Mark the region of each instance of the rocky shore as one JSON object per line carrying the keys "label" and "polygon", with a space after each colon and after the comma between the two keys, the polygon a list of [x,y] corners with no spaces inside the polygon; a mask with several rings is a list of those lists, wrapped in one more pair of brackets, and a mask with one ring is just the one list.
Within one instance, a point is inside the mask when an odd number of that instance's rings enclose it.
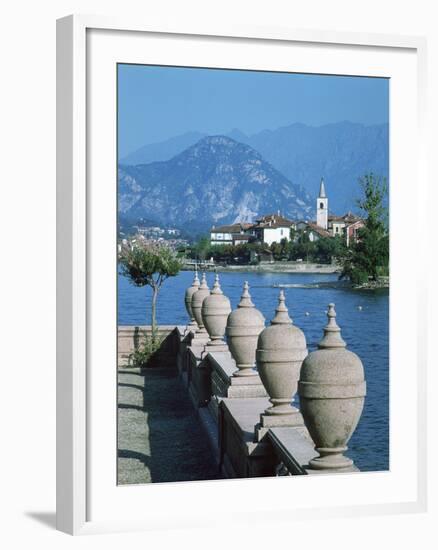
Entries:
{"label": "rocky shore", "polygon": [[358,285],[351,285],[353,289],[360,290],[371,290],[388,289],[389,287],[389,277],[379,277],[377,281],[369,281],[369,282]]}
{"label": "rocky shore", "polygon": [[367,283],[356,285],[347,280],[320,281],[316,283],[294,284],[296,283],[283,283],[274,285],[275,287],[282,288],[312,288],[333,289],[340,290],[338,289],[355,290],[374,290],[389,289],[389,277],[385,277],[375,281],[370,281]]}

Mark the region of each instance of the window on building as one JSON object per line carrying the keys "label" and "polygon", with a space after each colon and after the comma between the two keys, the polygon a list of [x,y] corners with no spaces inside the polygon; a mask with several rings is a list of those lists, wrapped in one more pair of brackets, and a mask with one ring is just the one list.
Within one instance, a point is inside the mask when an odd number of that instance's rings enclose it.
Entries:
{"label": "window on building", "polygon": [[320,202],[320,209],[323,209],[324,207],[324,206],[323,202]]}

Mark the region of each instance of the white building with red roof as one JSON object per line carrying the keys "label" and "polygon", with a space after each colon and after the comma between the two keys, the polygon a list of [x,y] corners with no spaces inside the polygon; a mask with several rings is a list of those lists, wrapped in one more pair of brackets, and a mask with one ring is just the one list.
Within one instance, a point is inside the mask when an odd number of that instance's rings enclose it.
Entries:
{"label": "white building with red roof", "polygon": [[283,239],[290,240],[290,230],[296,228],[296,224],[295,222],[284,217],[278,213],[276,214],[272,214],[266,215],[258,219],[251,229],[255,235],[256,239],[265,244],[270,245],[275,242],[280,243]]}

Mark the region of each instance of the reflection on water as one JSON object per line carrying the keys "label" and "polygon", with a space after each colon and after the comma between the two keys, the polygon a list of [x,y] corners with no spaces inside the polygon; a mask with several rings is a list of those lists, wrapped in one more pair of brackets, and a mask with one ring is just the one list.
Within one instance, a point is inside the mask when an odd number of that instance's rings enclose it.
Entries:
{"label": "reflection on water", "polygon": [[[326,322],[325,310],[328,303],[336,303],[337,320],[342,329],[342,335],[350,350],[358,354],[363,361],[367,383],[367,394],[364,411],[359,424],[349,444],[348,454],[361,470],[387,470],[389,466],[389,300],[388,291],[355,291],[338,288],[332,284],[337,278],[335,274],[221,273],[220,278],[223,291],[230,298],[233,309],[239,301],[243,282],[247,279],[254,303],[268,321],[273,317],[280,286],[284,289],[289,312],[295,324],[301,328],[306,335],[309,351],[314,350],[322,335],[322,330]],[[192,283],[193,272],[182,272],[176,277],[166,280],[159,295],[157,317],[160,324],[183,325],[187,323],[187,315],[184,304],[185,289]],[[150,324],[150,307],[151,293],[149,288],[135,288],[124,276],[119,276],[118,289],[118,320],[121,325]],[[211,272],[207,277],[209,286],[212,286],[214,276]]]}

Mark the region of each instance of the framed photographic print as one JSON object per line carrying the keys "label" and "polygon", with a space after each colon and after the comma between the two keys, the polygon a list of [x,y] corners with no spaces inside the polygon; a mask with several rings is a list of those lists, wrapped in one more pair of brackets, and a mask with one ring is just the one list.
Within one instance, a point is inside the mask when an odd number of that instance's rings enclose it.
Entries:
{"label": "framed photographic print", "polygon": [[425,346],[419,313],[426,297],[421,270],[423,221],[420,212],[425,199],[422,131],[424,118],[424,41],[416,38],[269,29],[153,29],[143,24],[73,15],[58,21],[58,309],[57,508],[58,528],[72,534],[185,525],[213,525],[219,514],[222,520],[322,517],[326,515],[415,511],[425,508]]}

